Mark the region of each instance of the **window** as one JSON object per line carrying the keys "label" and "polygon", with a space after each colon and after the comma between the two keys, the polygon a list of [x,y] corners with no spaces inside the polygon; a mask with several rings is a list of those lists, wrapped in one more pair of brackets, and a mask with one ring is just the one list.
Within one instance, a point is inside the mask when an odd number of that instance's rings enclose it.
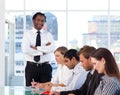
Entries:
{"label": "window", "polygon": [[[10,52],[10,48],[13,47],[13,51],[14,57],[13,57],[15,68],[15,74],[24,76],[23,68],[22,67],[23,65],[17,65],[21,67],[17,69],[15,64],[24,63],[23,57],[21,49],[21,42],[24,32],[25,32],[31,29],[32,25],[32,21],[31,17],[36,11],[40,11],[45,13],[47,17],[47,22],[46,22],[48,31],[52,33],[56,43],[56,47],[63,45],[67,46],[69,48],[74,48],[78,49],[84,45],[92,45],[96,47],[104,47],[108,48],[112,51],[116,50],[120,50],[120,45],[119,47],[120,41],[120,13],[119,0],[67,0],[35,0],[37,1],[29,0],[6,0],[6,20],[7,20],[15,27],[12,31],[8,29],[7,33],[6,42],[6,48],[5,52],[9,54]],[[23,73],[23,74],[19,74],[19,73]]]}

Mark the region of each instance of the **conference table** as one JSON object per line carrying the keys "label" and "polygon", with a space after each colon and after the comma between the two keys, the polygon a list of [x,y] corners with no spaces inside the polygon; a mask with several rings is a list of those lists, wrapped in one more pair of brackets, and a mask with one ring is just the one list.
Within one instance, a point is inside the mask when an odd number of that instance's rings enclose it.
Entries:
{"label": "conference table", "polygon": [[38,89],[30,87],[18,86],[0,86],[0,95],[41,95],[39,94],[45,91],[42,89],[40,89],[36,88]]}

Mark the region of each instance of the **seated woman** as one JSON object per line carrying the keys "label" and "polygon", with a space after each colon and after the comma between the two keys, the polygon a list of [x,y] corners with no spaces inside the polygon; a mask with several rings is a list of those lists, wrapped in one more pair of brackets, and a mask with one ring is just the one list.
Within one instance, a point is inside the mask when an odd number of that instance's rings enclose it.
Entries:
{"label": "seated woman", "polygon": [[67,48],[63,46],[59,47],[54,51],[55,58],[58,64],[58,67],[56,72],[51,81],[52,82],[41,83],[33,82],[31,83],[33,87],[38,88],[43,88],[47,91],[50,91],[52,88],[52,86],[64,86],[68,85],[72,77],[72,70],[70,70],[65,66],[64,61],[64,55],[67,50]]}
{"label": "seated woman", "polygon": [[99,84],[94,93],[94,95],[120,95],[120,74],[119,69],[112,54],[108,49],[104,48],[99,48],[95,50],[91,55],[91,60],[93,64],[95,69],[99,72],[97,73],[104,74],[101,78],[100,84]]}

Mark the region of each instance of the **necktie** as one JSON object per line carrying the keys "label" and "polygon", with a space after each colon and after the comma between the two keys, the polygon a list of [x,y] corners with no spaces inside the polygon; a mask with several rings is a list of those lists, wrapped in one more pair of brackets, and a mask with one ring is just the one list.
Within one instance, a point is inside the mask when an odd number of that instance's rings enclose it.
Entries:
{"label": "necktie", "polygon": [[89,71],[88,76],[88,86],[86,95],[89,95],[89,93],[91,86],[90,88],[91,82],[92,75]]}
{"label": "necktie", "polygon": [[90,82],[92,75],[89,71],[88,75],[88,79]]}
{"label": "necktie", "polygon": [[[36,41],[36,46],[41,46],[41,42],[40,31],[37,32]],[[34,56],[34,59],[37,63],[40,59],[40,55],[36,55],[38,56]]]}

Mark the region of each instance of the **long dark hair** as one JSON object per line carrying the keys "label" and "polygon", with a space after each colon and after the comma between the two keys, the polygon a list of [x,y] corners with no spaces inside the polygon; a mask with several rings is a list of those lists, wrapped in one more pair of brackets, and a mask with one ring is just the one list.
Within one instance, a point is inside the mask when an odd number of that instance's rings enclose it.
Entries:
{"label": "long dark hair", "polygon": [[79,60],[79,58],[78,53],[76,49],[70,49],[65,53],[64,57],[65,57],[71,60],[74,56],[78,62]]}
{"label": "long dark hair", "polygon": [[91,57],[93,57],[98,60],[102,60],[100,59],[104,58],[106,62],[105,67],[106,73],[107,75],[113,77],[117,77],[120,81],[120,74],[119,69],[115,60],[112,54],[108,49],[104,48],[100,48],[96,49],[93,53],[92,51]]}

